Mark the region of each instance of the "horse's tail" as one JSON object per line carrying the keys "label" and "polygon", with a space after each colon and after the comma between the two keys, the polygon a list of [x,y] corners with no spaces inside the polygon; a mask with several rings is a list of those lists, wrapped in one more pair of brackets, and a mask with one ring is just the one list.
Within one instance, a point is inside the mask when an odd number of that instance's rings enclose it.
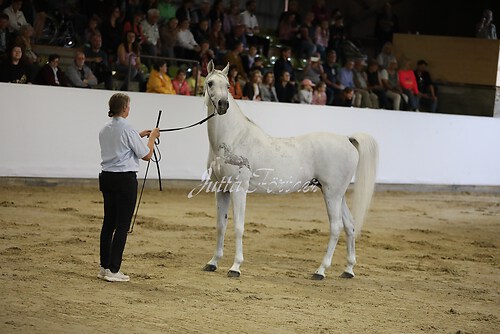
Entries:
{"label": "horse's tail", "polygon": [[378,146],[373,137],[363,133],[357,133],[350,137],[350,141],[356,148],[359,154],[359,159],[357,167],[354,188],[352,213],[353,213],[355,228],[355,234],[357,237],[360,233],[364,222],[365,217],[370,205],[375,186],[375,182],[378,159]]}

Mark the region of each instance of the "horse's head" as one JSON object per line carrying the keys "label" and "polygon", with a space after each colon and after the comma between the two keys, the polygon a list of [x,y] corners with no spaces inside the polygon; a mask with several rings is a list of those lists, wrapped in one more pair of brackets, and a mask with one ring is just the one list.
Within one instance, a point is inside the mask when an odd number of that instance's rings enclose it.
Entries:
{"label": "horse's head", "polygon": [[205,93],[205,102],[207,106],[213,105],[218,114],[222,115],[226,113],[229,107],[228,95],[229,87],[229,82],[227,77],[229,68],[229,64],[222,70],[216,70],[211,59],[208,65],[208,74],[205,80],[204,95]]}

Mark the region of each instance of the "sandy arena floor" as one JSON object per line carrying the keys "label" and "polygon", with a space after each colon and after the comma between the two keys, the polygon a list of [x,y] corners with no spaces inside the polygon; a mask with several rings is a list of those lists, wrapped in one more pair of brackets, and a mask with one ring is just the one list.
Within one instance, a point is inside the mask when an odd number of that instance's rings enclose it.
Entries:
{"label": "sandy arena floor", "polygon": [[211,257],[215,246],[214,194],[206,194],[187,199],[187,190],[166,190],[146,189],[134,233],[129,236],[122,270],[131,276],[130,283],[108,283],[97,279],[98,263],[98,242],[102,218],[102,198],[96,187],[35,187],[8,185],[0,188],[0,333],[366,333],[500,333],[500,195],[471,193],[431,193],[378,191],[357,246],[358,265],[354,268],[357,276],[352,280],[338,278],[345,264],[345,239],[342,235],[326,280],[314,281],[309,279],[323,257],[328,237],[325,208],[320,194],[295,194],[287,196],[249,195],[244,243],[245,258],[240,279],[225,277],[234,256],[233,231],[231,221],[227,233],[225,255],[217,272],[209,273],[200,270]]}

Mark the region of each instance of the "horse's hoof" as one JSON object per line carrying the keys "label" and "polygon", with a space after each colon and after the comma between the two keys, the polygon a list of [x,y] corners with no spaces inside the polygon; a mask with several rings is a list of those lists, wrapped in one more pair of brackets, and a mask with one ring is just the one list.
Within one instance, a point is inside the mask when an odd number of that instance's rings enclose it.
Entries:
{"label": "horse's hoof", "polygon": [[312,275],[312,279],[315,280],[321,280],[325,279],[325,276],[320,274],[318,274],[316,273]]}
{"label": "horse's hoof", "polygon": [[346,272],[344,272],[339,276],[342,278],[344,278],[349,279],[354,278],[354,274]]}
{"label": "horse's hoof", "polygon": [[206,264],[203,269],[203,271],[213,272],[216,271],[217,267],[214,265],[210,264]]}
{"label": "horse's hoof", "polygon": [[227,274],[228,277],[232,277],[235,278],[240,277],[240,272],[232,270],[230,270]]}

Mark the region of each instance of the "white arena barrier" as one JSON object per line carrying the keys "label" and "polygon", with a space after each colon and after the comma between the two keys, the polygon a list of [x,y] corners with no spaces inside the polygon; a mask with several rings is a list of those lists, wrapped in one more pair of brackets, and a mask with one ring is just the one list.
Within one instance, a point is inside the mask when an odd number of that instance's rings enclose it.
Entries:
{"label": "white arena barrier", "polygon": [[[377,182],[389,184],[469,185],[486,186],[500,186],[500,118],[494,118],[394,111],[246,101],[238,101],[239,105],[245,114],[272,136],[287,137],[315,131],[327,131],[348,135],[358,132],[370,133],[378,142],[380,152]],[[98,132],[107,121],[107,103],[113,91],[11,84],[0,83],[0,141],[0,177],[96,178],[100,170],[100,155],[98,139]],[[159,110],[163,111],[160,128],[171,128],[194,123],[206,117],[206,108],[201,97],[191,97],[129,92],[131,107],[129,120],[137,130],[154,128]],[[181,132],[162,132],[160,147],[162,158],[160,164],[163,179],[199,180],[206,169],[208,142],[205,124]],[[147,178],[156,178],[156,170],[152,165]],[[144,177],[146,163],[142,163],[138,177]]]}

